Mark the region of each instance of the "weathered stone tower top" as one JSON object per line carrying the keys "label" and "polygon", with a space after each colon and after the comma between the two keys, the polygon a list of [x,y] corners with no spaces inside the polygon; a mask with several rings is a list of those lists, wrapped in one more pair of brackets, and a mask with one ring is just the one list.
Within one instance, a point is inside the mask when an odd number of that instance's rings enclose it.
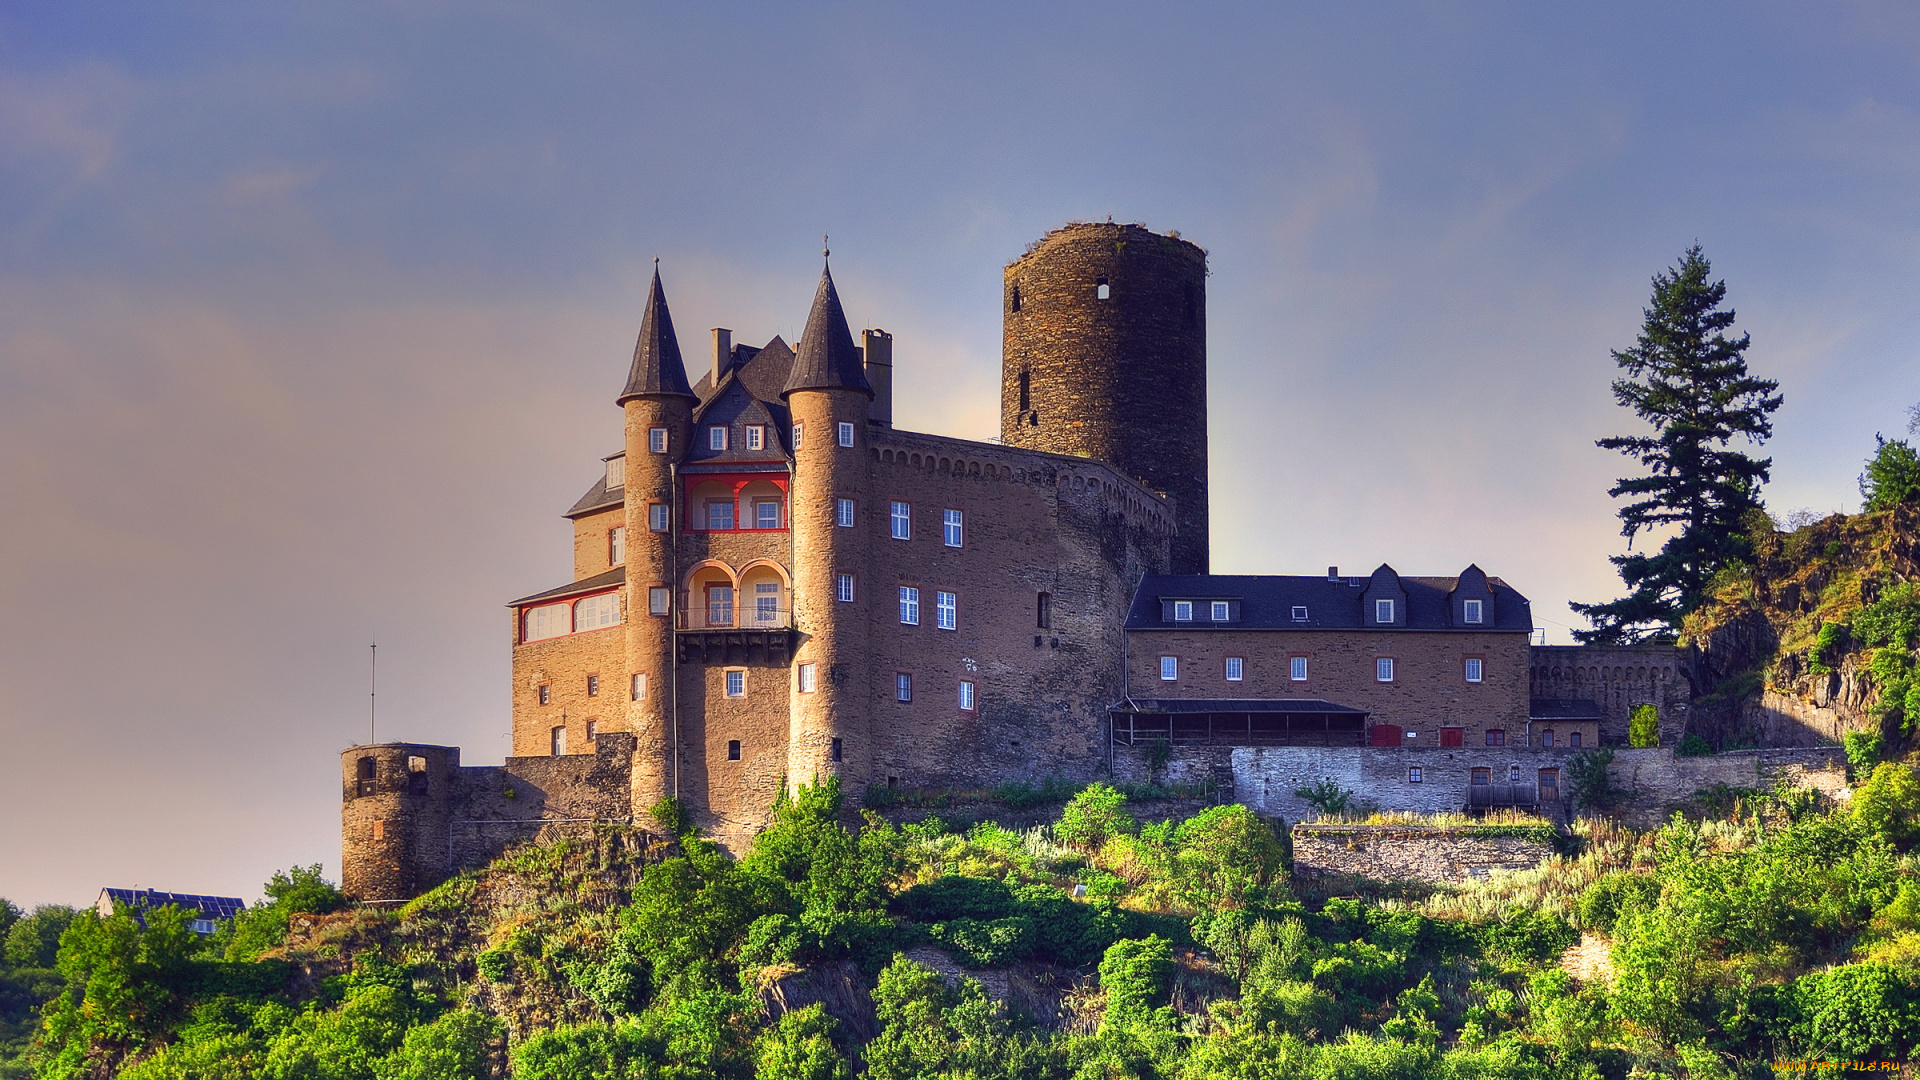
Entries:
{"label": "weathered stone tower top", "polygon": [[1198,575],[1209,572],[1205,284],[1206,252],[1178,236],[1157,234],[1139,224],[1073,223],[1051,233],[1005,269],[1004,298],[1002,442],[1008,445],[1082,456],[1110,463],[1173,498],[1178,531],[1172,543],[1173,572]]}

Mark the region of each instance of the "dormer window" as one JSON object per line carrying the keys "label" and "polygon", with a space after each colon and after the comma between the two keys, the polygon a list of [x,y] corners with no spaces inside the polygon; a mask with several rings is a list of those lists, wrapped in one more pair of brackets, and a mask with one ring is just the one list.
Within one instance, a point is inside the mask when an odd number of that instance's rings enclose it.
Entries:
{"label": "dormer window", "polygon": [[1308,620],[1308,607],[1300,605],[1294,605],[1291,610],[1291,617],[1294,622],[1304,622]]}
{"label": "dormer window", "polygon": [[1173,604],[1174,614],[1174,620],[1178,622],[1188,622],[1193,620],[1193,605],[1191,601],[1177,600]]}
{"label": "dormer window", "polygon": [[1471,625],[1477,625],[1483,623],[1483,601],[1475,599],[1464,600],[1464,622]]}
{"label": "dormer window", "polygon": [[1379,599],[1375,601],[1376,613],[1375,619],[1377,623],[1391,625],[1394,621],[1394,599]]}
{"label": "dormer window", "polygon": [[765,425],[748,425],[745,430],[746,440],[746,450],[762,450],[765,446]]}
{"label": "dormer window", "polygon": [[708,435],[709,449],[715,451],[725,451],[728,446],[728,428],[721,425],[715,425],[708,428]]}
{"label": "dormer window", "polygon": [[1230,622],[1230,604],[1225,601],[1212,601],[1211,606],[1211,619],[1215,622]]}
{"label": "dormer window", "polygon": [[607,489],[611,490],[624,487],[625,472],[624,455],[616,455],[606,460],[606,476],[605,485]]}

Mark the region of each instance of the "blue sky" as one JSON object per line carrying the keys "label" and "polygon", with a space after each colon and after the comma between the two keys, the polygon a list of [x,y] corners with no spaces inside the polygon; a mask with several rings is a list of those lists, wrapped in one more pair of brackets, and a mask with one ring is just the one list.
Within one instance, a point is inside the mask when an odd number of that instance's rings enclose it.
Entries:
{"label": "blue sky", "polygon": [[699,4],[15,4],[0,10],[0,603],[1,896],[80,903],[106,883],[250,895],[275,867],[337,859],[337,751],[364,736],[367,640],[382,641],[382,736],[461,744],[469,761],[496,761],[507,745],[507,600],[564,581],[570,556],[563,511],[619,440],[618,390],[655,255],[692,357],[714,325],[749,343],[800,329],[826,233],[851,320],[894,331],[901,425],[980,438],[996,431],[1000,267],[1067,219],[1137,220],[1208,247],[1215,568],[1229,572],[1315,572],[1327,565],[1450,574],[1472,560],[1526,592],[1551,640],[1566,640],[1569,599],[1610,599],[1619,538],[1606,488],[1622,464],[1592,441],[1633,427],[1609,397],[1610,350],[1631,343],[1652,277],[1697,239],[1728,284],[1756,373],[1782,381],[1770,506],[1848,511],[1875,431],[1898,435],[1920,394],[1920,15],[1899,4]]}

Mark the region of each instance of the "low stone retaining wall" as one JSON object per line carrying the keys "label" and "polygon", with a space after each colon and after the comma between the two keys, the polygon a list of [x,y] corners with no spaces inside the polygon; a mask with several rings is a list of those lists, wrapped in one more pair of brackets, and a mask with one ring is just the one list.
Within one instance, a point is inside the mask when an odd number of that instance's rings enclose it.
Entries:
{"label": "low stone retaining wall", "polygon": [[1484,880],[1497,872],[1528,869],[1538,866],[1555,853],[1553,846],[1536,839],[1492,834],[1490,829],[1330,824],[1300,824],[1292,829],[1295,874],[1305,876],[1343,876],[1382,882],[1413,882],[1438,885]]}

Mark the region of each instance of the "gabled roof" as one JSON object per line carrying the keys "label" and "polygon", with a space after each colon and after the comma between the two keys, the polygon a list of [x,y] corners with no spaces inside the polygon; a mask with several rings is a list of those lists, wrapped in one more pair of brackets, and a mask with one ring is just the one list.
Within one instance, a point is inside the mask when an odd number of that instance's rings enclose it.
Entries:
{"label": "gabled roof", "polygon": [[595,483],[563,516],[570,519],[579,517],[594,512],[624,505],[624,488],[608,489],[604,474]]}
{"label": "gabled roof", "polygon": [[192,911],[206,919],[229,919],[247,907],[241,898],[193,894],[179,894],[148,889],[140,890],[107,887],[101,891],[116,909],[123,908],[137,915],[147,910],[167,906],[175,906]]}
{"label": "gabled roof", "polygon": [[625,579],[625,566],[620,566],[590,577],[512,601],[507,606],[519,606],[545,600],[554,600],[593,592],[623,584]]}
{"label": "gabled roof", "polygon": [[[1392,630],[1531,633],[1533,629],[1528,600],[1497,577],[1486,578],[1494,599],[1492,621],[1484,625],[1457,627],[1452,620],[1449,598],[1458,580],[1452,577],[1399,577],[1408,600],[1405,626],[1369,628],[1364,620],[1361,599],[1369,578],[1260,575],[1152,575],[1141,579],[1125,622],[1128,630],[1293,630],[1297,631],[1362,630],[1385,633]],[[1162,599],[1238,600],[1238,620],[1217,624],[1201,620],[1175,623],[1162,620]],[[1307,619],[1297,621],[1292,617],[1294,607],[1305,607]]]}
{"label": "gabled roof", "polygon": [[[757,462],[780,461],[788,456],[790,412],[783,404],[764,400],[755,395],[742,377],[744,371],[736,368],[728,371],[722,378],[718,389],[709,394],[698,407],[693,418],[695,433],[684,460],[686,466],[719,462]],[[723,425],[735,430],[725,449],[716,451],[709,447],[704,431],[709,425]],[[749,424],[758,424],[768,429],[764,433],[765,445],[759,450],[747,449],[741,428]]]}
{"label": "gabled roof", "polygon": [[874,392],[865,375],[860,351],[854,342],[829,270],[824,269],[790,374],[781,392],[782,398],[798,390],[843,388],[864,392],[871,400]]}
{"label": "gabled roof", "polygon": [[656,266],[650,287],[628,381],[616,404],[623,404],[631,399],[643,396],[674,396],[693,397]]}

